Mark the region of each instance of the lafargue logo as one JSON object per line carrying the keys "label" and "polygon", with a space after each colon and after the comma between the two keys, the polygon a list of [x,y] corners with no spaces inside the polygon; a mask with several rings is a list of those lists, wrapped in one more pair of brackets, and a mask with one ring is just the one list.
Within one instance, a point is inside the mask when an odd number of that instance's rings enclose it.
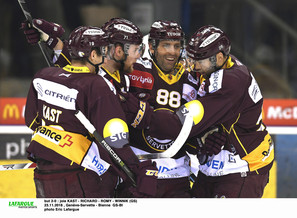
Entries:
{"label": "lafargue logo", "polygon": [[153,82],[151,78],[147,77],[140,76],[136,75],[129,75],[129,76],[131,80],[139,82],[143,84],[148,83],[148,84],[152,84],[152,82]]}
{"label": "lafargue logo", "polygon": [[34,203],[34,201],[9,201],[9,207],[25,208],[37,208],[37,207]]}

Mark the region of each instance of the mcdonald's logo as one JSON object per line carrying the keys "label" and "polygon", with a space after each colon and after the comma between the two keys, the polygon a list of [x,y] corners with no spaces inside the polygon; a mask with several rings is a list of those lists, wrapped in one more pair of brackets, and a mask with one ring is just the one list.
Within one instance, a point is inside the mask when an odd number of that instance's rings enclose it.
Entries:
{"label": "mcdonald's logo", "polygon": [[26,98],[0,98],[0,125],[23,125],[25,124],[24,117],[24,111],[26,102]]}
{"label": "mcdonald's logo", "polygon": [[263,108],[263,113],[265,117],[263,115],[263,121],[265,125],[270,126],[297,126],[297,99],[264,99]]}
{"label": "mcdonald's logo", "polygon": [[9,118],[9,119],[14,118],[18,120],[20,117],[20,113],[17,105],[15,104],[6,104],[3,111],[3,116],[2,116],[4,120],[5,120]]}

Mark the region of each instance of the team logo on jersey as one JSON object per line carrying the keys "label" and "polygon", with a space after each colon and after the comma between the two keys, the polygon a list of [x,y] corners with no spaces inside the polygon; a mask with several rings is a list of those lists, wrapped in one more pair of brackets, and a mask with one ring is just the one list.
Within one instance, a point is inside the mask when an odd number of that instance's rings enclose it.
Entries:
{"label": "team logo on jersey", "polygon": [[129,133],[128,127],[127,125],[122,119],[118,118],[113,118],[106,123],[103,130],[103,136],[106,141],[106,142],[114,147],[120,148],[124,146],[124,145],[128,143]]}
{"label": "team logo on jersey", "polygon": [[146,108],[146,103],[142,101],[138,102],[140,103],[140,108],[133,123],[131,125],[135,128],[139,125],[144,116],[144,115]]}
{"label": "team logo on jersey", "polygon": [[223,69],[220,70],[212,73],[209,80],[210,83],[209,88],[209,93],[212,93],[218,91],[220,88],[221,90],[222,85],[223,73]]}
{"label": "team logo on jersey", "polygon": [[129,74],[130,82],[131,80],[131,85],[132,87],[136,87],[140,88],[147,89],[151,90],[153,87],[154,82],[154,78],[150,73],[142,71],[134,70],[133,72]]}
{"label": "team logo on jersey", "polygon": [[146,175],[149,176],[158,176],[158,171],[156,170],[146,170]]}
{"label": "team logo on jersey", "polygon": [[258,101],[262,99],[262,95],[259,87],[255,79],[252,74],[251,72],[250,74],[252,78],[251,85],[250,85],[248,90],[250,97],[254,102],[255,103],[259,102]]}
{"label": "team logo on jersey", "polygon": [[195,100],[197,96],[197,92],[194,87],[189,85],[190,84],[183,84],[183,98],[187,100],[188,101]]}
{"label": "team logo on jersey", "polygon": [[65,109],[73,110],[77,109],[75,104],[78,92],[78,90],[72,88],[68,88],[67,86],[54,82],[47,80],[39,78],[35,78],[33,82],[34,87],[38,94],[38,99],[42,100],[50,104],[61,107]]}
{"label": "team logo on jersey", "polygon": [[163,140],[158,139],[150,136],[148,131],[144,130],[143,131],[143,136],[145,140],[147,145],[152,149],[156,151],[164,151],[168,149],[174,142],[174,140],[167,139]]}
{"label": "team logo on jersey", "polygon": [[201,97],[205,96],[206,95],[205,86],[205,81],[203,81],[200,86],[198,91],[198,95]]}

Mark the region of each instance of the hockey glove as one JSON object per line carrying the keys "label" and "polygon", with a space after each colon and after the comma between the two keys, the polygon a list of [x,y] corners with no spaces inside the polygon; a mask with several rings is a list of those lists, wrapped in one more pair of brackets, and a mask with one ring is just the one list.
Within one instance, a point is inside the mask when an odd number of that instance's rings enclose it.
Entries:
{"label": "hockey glove", "polygon": [[[194,137],[189,140],[188,141],[188,145],[189,143],[192,147],[196,147],[197,154],[196,152],[196,154],[200,164],[202,165],[205,164],[212,155],[217,155],[223,148],[226,143],[226,137],[224,133],[217,128],[215,128],[210,130],[205,133],[200,137]],[[189,152],[192,153],[194,152]]]}
{"label": "hockey glove", "polygon": [[131,93],[119,93],[122,104],[122,107],[126,115],[127,123],[134,127],[134,128],[138,128],[142,129],[148,127],[150,122],[151,116],[153,112],[153,110],[150,106],[148,102],[140,100],[137,98]]}
{"label": "hockey glove", "polygon": [[30,45],[33,45],[38,43],[40,39],[40,34],[38,30],[32,27],[29,27],[29,21],[25,20],[27,21],[22,22],[21,24],[21,28],[23,31],[26,37],[27,41]]}
{"label": "hockey glove", "polygon": [[136,187],[133,187],[131,182],[126,175],[120,175],[123,179],[125,184],[124,187],[125,193],[122,197],[126,196],[133,197],[155,197],[157,188],[157,174],[158,170],[156,166],[156,163],[149,160],[141,162],[138,159],[135,154],[129,146],[128,146],[114,150],[119,155],[133,173],[135,177]]}
{"label": "hockey glove", "polygon": [[143,197],[155,197],[157,193],[157,178],[158,170],[156,166],[156,163],[151,161],[152,160],[147,160],[142,162],[141,161],[138,165],[132,166],[131,165],[131,169],[135,174],[137,179],[136,180],[137,186],[135,187],[130,187],[129,190],[133,196],[134,197],[138,198]]}
{"label": "hockey glove", "polygon": [[28,21],[23,22],[22,24],[22,28],[29,44],[36,44],[39,40],[44,41],[49,48],[52,49],[55,47],[58,42],[58,38],[59,38],[63,35],[65,31],[62,26],[59,25],[54,23],[49,22],[43,19],[33,19],[32,23],[34,27],[29,27],[29,25]]}
{"label": "hockey glove", "polygon": [[217,155],[223,148],[226,143],[226,137],[224,133],[222,132],[213,132],[206,137],[204,145],[205,147],[206,153],[209,155],[207,156]]}

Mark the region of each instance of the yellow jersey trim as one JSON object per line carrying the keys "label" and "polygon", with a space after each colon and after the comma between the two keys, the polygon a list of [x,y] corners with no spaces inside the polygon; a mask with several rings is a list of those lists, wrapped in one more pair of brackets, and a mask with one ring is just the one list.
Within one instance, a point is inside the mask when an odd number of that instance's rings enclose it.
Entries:
{"label": "yellow jersey trim", "polygon": [[234,63],[231,58],[230,55],[226,63],[226,67],[222,68],[225,69],[231,68],[234,64]]}
{"label": "yellow jersey trim", "polygon": [[113,73],[111,73],[106,69],[107,68],[101,67],[102,68],[114,79],[119,83],[121,82],[120,74],[118,70]]}
{"label": "yellow jersey trim", "polygon": [[88,67],[80,67],[69,65],[65,65],[67,66],[63,67],[63,71],[64,70],[68,72],[75,73],[90,73],[90,71]]}
{"label": "yellow jersey trim", "polygon": [[71,61],[61,52],[60,56],[61,54],[67,62],[71,65]]}
{"label": "yellow jersey trim", "polygon": [[257,170],[271,163],[274,159],[274,146],[270,135],[268,134],[267,134],[261,144],[251,152],[249,154],[242,158],[243,160],[247,161],[249,165],[250,171],[256,171],[258,175],[259,174]]}
{"label": "yellow jersey trim", "polygon": [[31,123],[29,127],[31,130],[31,128],[34,123],[41,124],[37,122],[38,112],[37,113],[37,114]]}
{"label": "yellow jersey trim", "polygon": [[178,63],[176,67],[178,68],[178,70],[176,74],[175,75],[171,74],[166,74],[162,72],[162,71],[157,65],[154,61],[152,61],[156,68],[157,68],[158,72],[158,74],[160,77],[162,79],[167,83],[170,85],[171,85],[179,81],[179,80],[183,74],[185,70],[182,64],[180,63]]}

